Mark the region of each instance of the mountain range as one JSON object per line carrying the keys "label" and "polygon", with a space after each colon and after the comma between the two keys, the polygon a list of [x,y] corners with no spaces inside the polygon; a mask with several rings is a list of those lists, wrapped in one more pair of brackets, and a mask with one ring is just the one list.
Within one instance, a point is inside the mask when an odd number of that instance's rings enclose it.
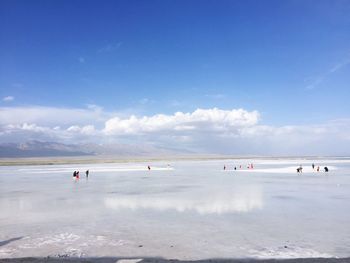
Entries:
{"label": "mountain range", "polygon": [[160,148],[148,145],[113,144],[66,144],[55,142],[46,142],[34,140],[23,143],[4,143],[0,144],[0,158],[9,158],[32,157],[43,157],[76,156],[92,156],[107,155],[130,156],[144,156],[167,155],[188,154],[190,151],[174,149]]}

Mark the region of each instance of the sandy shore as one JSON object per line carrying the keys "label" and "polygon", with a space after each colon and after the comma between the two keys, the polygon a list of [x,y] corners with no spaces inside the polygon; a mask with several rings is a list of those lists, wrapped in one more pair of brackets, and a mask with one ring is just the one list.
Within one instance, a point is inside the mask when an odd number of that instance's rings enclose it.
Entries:
{"label": "sandy shore", "polygon": [[350,263],[350,258],[311,258],[289,259],[230,259],[209,259],[193,261],[185,261],[173,259],[153,258],[136,259],[114,258],[63,258],[33,258],[30,257],[26,258],[0,259],[0,262],[28,262],[32,263],[53,262],[81,262],[86,263],[90,262],[107,263],[168,263],[177,262],[210,263],[273,263]]}

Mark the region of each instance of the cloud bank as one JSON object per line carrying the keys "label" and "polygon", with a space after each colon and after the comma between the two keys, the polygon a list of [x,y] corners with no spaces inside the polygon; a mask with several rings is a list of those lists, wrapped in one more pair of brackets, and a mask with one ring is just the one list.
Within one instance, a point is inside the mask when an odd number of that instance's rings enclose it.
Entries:
{"label": "cloud bank", "polygon": [[242,127],[249,127],[257,123],[260,114],[257,111],[249,112],[242,109],[226,111],[215,108],[212,109],[198,109],[191,113],[176,112],[175,114],[171,115],[158,114],[150,117],[145,116],[140,118],[133,116],[127,119],[123,119],[116,117],[108,120],[105,125],[104,132],[109,135],[130,134],[145,134],[149,133],[166,132],[170,133],[175,132],[200,131],[203,132],[223,132]]}
{"label": "cloud bank", "polygon": [[68,143],[90,143],[131,142],[135,144],[150,143],[156,146],[181,148],[195,152],[202,153],[247,154],[270,155],[349,155],[350,134],[346,131],[350,130],[350,119],[335,120],[325,123],[310,125],[293,125],[279,126],[263,125],[259,112],[240,109],[225,110],[216,108],[208,109],[197,109],[192,112],[177,112],[173,114],[158,114],[150,116],[131,116],[114,112],[108,112],[95,105],[90,105],[85,108],[62,108],[34,106],[30,107],[0,107],[0,142],[21,142],[34,139],[38,140]]}

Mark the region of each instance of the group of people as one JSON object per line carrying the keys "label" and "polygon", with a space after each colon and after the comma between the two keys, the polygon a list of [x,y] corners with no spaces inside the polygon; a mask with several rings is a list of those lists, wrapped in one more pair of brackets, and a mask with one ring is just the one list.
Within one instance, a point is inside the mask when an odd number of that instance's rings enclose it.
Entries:
{"label": "group of people", "polygon": [[[74,171],[73,174],[73,179],[78,180],[80,179],[80,175],[79,171]],[[302,173],[303,168],[301,164],[297,169],[296,168],[297,173]],[[253,169],[254,167],[253,163],[251,163],[247,165],[247,169]],[[85,173],[87,179],[89,176],[89,170],[86,170]],[[326,166],[325,165],[324,170],[325,172],[329,172],[329,168]],[[317,166],[316,169],[317,172],[321,171],[320,170],[320,166]],[[315,165],[316,164],[312,163],[312,169],[315,170]],[[223,170],[226,170],[227,168],[226,164],[225,166],[224,164]],[[147,169],[150,170],[151,170],[151,168],[148,164]],[[242,165],[239,165],[239,169],[242,169]],[[234,170],[237,170],[237,168],[238,167],[234,166]],[[170,167],[169,163],[168,166],[169,167]]]}
{"label": "group of people", "polygon": [[[326,165],[324,168],[324,172],[328,172],[329,170],[329,169]],[[312,169],[315,170],[315,165],[316,164],[312,163]],[[320,170],[320,166],[317,166],[316,171],[319,172]]]}
{"label": "group of people", "polygon": [[[78,180],[80,179],[80,172],[78,171],[74,171],[73,174],[73,179]],[[85,173],[86,178],[90,177],[89,176],[89,170],[86,170]],[[148,170],[151,170],[151,166],[149,164],[147,167]],[[168,165],[168,169],[170,167],[169,163]]]}
{"label": "group of people", "polygon": [[[74,171],[73,174],[73,179],[78,180],[80,179],[80,175],[79,171]],[[85,173],[87,179],[89,176],[89,170],[86,170]]]}
{"label": "group of people", "polygon": [[[297,173],[302,173],[303,168],[301,164],[297,169],[296,168]],[[324,168],[325,173],[326,172],[330,171],[329,170],[329,169],[326,165]],[[317,166],[316,169],[317,172],[321,171],[320,170],[320,166]],[[312,169],[315,170],[315,165],[316,164],[312,163]]]}
{"label": "group of people", "polygon": [[[253,163],[251,163],[247,165],[247,169],[253,169],[254,167]],[[224,164],[223,170],[226,170],[227,168],[226,164],[225,166]],[[239,169],[242,169],[242,165],[239,165]],[[237,170],[237,166],[234,166],[234,170]]]}

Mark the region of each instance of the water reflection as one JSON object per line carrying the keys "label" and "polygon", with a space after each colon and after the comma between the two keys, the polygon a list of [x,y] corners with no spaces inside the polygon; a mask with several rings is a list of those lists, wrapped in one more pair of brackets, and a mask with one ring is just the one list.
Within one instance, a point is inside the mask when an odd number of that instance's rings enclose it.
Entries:
{"label": "water reflection", "polygon": [[252,188],[248,190],[231,193],[228,192],[224,193],[212,193],[187,196],[179,196],[181,195],[173,196],[146,196],[142,195],[138,196],[126,196],[122,195],[115,197],[109,197],[104,199],[105,208],[118,210],[125,209],[135,210],[144,209],[148,209],[160,211],[173,210],[180,212],[194,211],[200,214],[215,214],[238,213],[243,213],[258,209],[262,209],[263,205],[262,192],[260,188]]}

